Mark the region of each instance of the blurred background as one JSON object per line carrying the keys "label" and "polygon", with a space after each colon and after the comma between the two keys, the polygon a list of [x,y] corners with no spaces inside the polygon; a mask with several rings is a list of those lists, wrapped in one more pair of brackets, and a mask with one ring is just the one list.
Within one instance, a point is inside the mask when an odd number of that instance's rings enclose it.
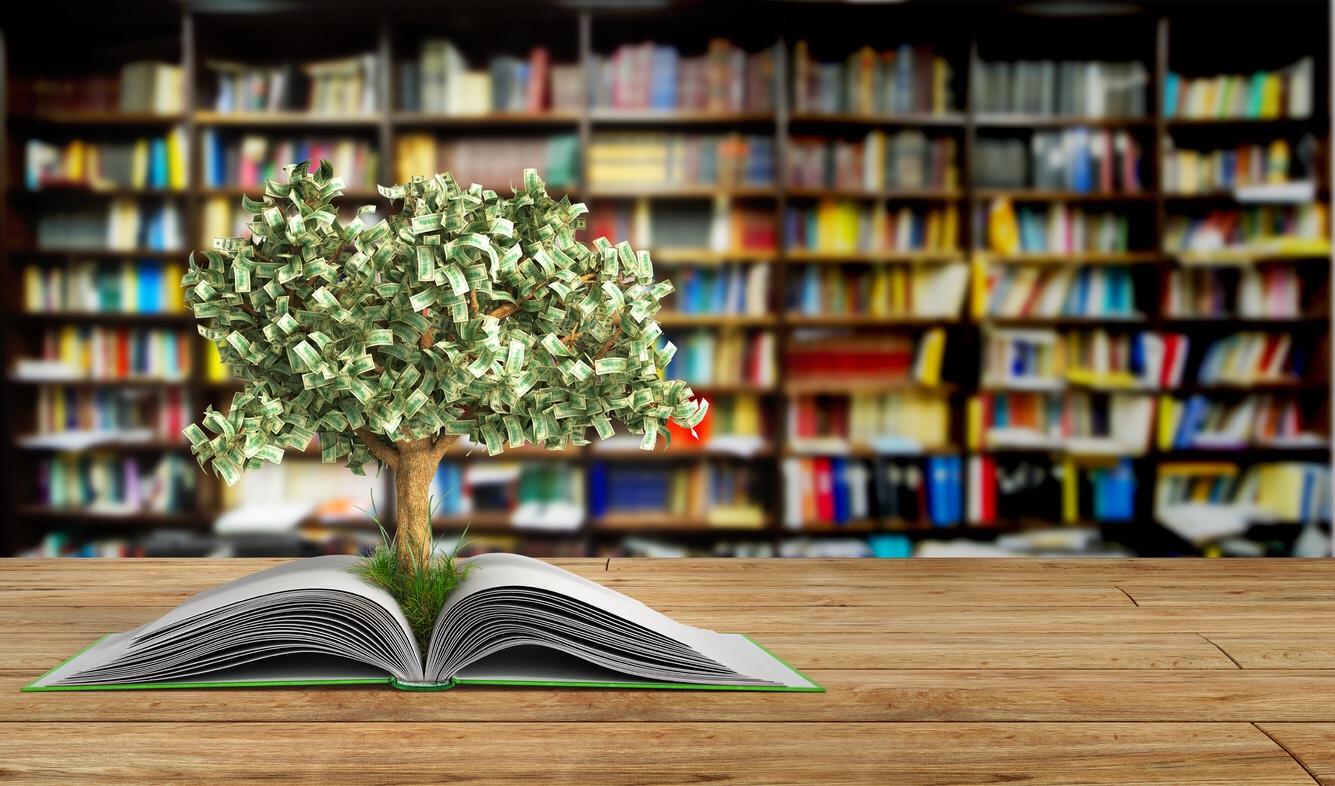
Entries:
{"label": "blurred background", "polygon": [[375,187],[442,170],[501,191],[537,166],[551,191],[590,204],[586,241],[602,234],[647,249],[676,290],[657,319],[680,349],[665,374],[686,380],[713,405],[697,437],[678,432],[669,451],[642,452],[629,434],[559,454],[528,446],[491,458],[461,442],[436,473],[436,535],[451,549],[467,526],[467,553],[498,549],[543,556],[1330,556],[1330,15],[1326,2],[633,2],[344,3],[264,0],[127,2],[7,8],[4,18],[3,232],[3,507],[0,554],[30,556],[305,555],[362,550],[394,525],[393,481],[321,463],[317,445],[227,486],[198,468],[180,431],[210,404],[225,411],[239,386],[183,307],[177,286],[189,251],[244,232],[241,194],[257,197],[285,163],[326,157],[348,184],[341,210],[376,204],[375,221],[393,209]]}

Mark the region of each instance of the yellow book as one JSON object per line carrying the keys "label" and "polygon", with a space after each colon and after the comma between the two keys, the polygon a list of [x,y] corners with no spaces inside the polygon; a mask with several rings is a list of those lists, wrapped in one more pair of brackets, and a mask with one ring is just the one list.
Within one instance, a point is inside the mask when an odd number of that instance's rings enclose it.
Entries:
{"label": "yellow book", "polygon": [[138,304],[139,298],[138,291],[139,281],[137,265],[129,260],[121,263],[120,289],[121,287],[120,304],[121,311],[128,313],[134,313],[138,311]]}
{"label": "yellow book", "polygon": [[933,84],[932,101],[933,113],[942,114],[948,110],[945,101],[946,95],[946,89],[950,76],[950,67],[948,61],[942,57],[935,57],[933,63]]}
{"label": "yellow book", "polygon": [[84,181],[85,176],[85,146],[82,140],[76,139],[70,143],[67,152],[69,167],[68,176],[71,181],[78,182]]}
{"label": "yellow book", "polygon": [[878,266],[873,270],[869,300],[870,306],[869,312],[871,316],[880,317],[889,316],[892,312],[890,277],[889,270],[882,266]]}
{"label": "yellow book", "polygon": [[756,436],[761,434],[761,422],[759,402],[757,396],[748,394],[734,396],[732,433],[747,436]]}
{"label": "yellow book", "polygon": [[149,165],[149,141],[145,139],[137,139],[134,144],[132,152],[131,179],[131,187],[136,188],[146,188]]}
{"label": "yellow book", "polygon": [[232,373],[230,367],[222,361],[216,342],[206,340],[205,359],[207,379],[211,382],[226,382],[232,380]]}
{"label": "yellow book", "polygon": [[904,315],[907,311],[908,292],[907,291],[908,283],[905,269],[901,266],[897,266],[890,269],[890,313],[894,315]]}
{"label": "yellow book", "polygon": [[1200,475],[1225,476],[1235,476],[1239,471],[1239,465],[1231,462],[1176,462],[1167,464],[1161,464],[1159,468],[1159,475],[1181,476]]}
{"label": "yellow book", "polygon": [[982,436],[983,432],[983,412],[982,399],[980,395],[973,395],[968,400],[966,414],[966,436],[968,448],[972,450],[980,450],[983,446]]}
{"label": "yellow book", "polygon": [[42,271],[39,267],[30,265],[24,269],[24,306],[26,312],[46,312]]}
{"label": "yellow book", "polygon": [[937,250],[942,248],[942,216],[939,210],[935,209],[928,211],[924,241],[924,250]]}
{"label": "yellow book", "polygon": [[983,319],[987,314],[987,307],[990,296],[989,275],[990,269],[985,257],[980,254],[974,254],[971,259],[971,314],[976,319]]}
{"label": "yellow book", "polygon": [[183,265],[175,261],[165,262],[163,275],[165,291],[163,301],[166,311],[175,313],[185,311],[184,303],[180,284],[185,272]]}
{"label": "yellow book", "polygon": [[992,250],[1004,255],[1010,255],[1016,253],[1019,248],[1019,232],[1017,220],[1012,203],[1008,198],[1001,198],[993,201],[988,217],[988,232],[989,244]]}
{"label": "yellow book", "polygon": [[932,328],[926,332],[920,340],[919,347],[919,360],[916,371],[917,381],[924,385],[934,386],[940,383],[940,372],[945,348],[946,336],[943,328]]}
{"label": "yellow book", "polygon": [[186,155],[184,131],[179,127],[174,127],[167,137],[168,182],[171,189],[184,189],[186,185]]}
{"label": "yellow book", "polygon": [[64,387],[41,388],[43,394],[49,394],[51,409],[51,422],[43,425],[50,427],[52,431],[63,431],[67,429],[68,417],[66,398]]}
{"label": "yellow book", "polygon": [[1079,518],[1079,488],[1076,465],[1073,459],[1068,457],[1063,460],[1062,495],[1062,511],[1063,521],[1067,523],[1075,523]]}
{"label": "yellow book", "polygon": [[944,217],[942,225],[940,250],[947,251],[954,251],[958,249],[958,208],[952,205],[944,207]]}
{"label": "yellow book", "polygon": [[1272,72],[1265,76],[1260,111],[1260,118],[1276,118],[1280,116],[1281,77],[1279,73]]}
{"label": "yellow book", "polygon": [[1172,449],[1177,428],[1177,419],[1180,415],[1182,406],[1171,396],[1165,395],[1160,397],[1158,429],[1158,445],[1160,450],[1166,451]]}

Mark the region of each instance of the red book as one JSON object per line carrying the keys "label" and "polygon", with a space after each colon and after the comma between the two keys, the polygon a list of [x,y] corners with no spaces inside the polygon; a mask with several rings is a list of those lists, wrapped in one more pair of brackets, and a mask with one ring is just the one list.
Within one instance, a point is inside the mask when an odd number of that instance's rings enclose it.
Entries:
{"label": "red book", "polygon": [[116,372],[114,377],[122,379],[128,378],[130,374],[130,345],[128,328],[119,328],[116,334],[116,347],[114,355],[116,361],[115,366]]}
{"label": "red book", "polygon": [[1100,186],[1102,192],[1107,193],[1114,191],[1113,171],[1114,157],[1114,140],[1111,133],[1106,129],[1100,132],[1100,145],[1102,154],[1100,161]]}
{"label": "red book", "polygon": [[834,516],[833,482],[831,462],[829,458],[815,458],[813,462],[815,485],[816,509],[818,519],[823,522],[833,522]]}
{"label": "red book", "polygon": [[530,54],[529,67],[529,77],[527,101],[527,109],[531,112],[542,112],[548,107],[548,79],[549,59],[548,51],[545,47],[539,46],[533,48]]}
{"label": "red book", "polygon": [[1167,389],[1173,384],[1173,375],[1179,349],[1179,337],[1175,335],[1164,335],[1164,357],[1160,383],[1161,387]]}
{"label": "red book", "polygon": [[980,509],[981,518],[983,522],[993,522],[996,518],[996,487],[995,464],[992,456],[988,455],[981,458],[980,483],[981,502]]}

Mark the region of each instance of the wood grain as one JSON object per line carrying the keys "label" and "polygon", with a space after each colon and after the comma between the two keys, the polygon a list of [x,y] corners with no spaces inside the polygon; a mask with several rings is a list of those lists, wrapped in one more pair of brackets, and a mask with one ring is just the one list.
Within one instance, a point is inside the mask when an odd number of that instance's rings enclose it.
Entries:
{"label": "wood grain", "polygon": [[[46,724],[0,723],[0,778],[28,783],[150,784],[187,782],[317,784],[354,780],[384,784],[448,783],[671,784],[706,781],[744,784],[878,783],[947,785],[1010,781],[1031,784],[1250,784],[1254,786],[1311,786],[1308,774],[1263,732],[1248,724],[925,724],[789,723],[779,739],[758,747],[761,740],[775,740],[774,724],[706,723],[585,724],[576,733],[565,723],[438,724],[314,723],[196,724],[112,723]],[[60,768],[50,768],[52,751],[62,752]]]}
{"label": "wood grain", "polygon": [[[824,694],[466,688],[424,695],[377,687],[22,693],[19,688],[99,636],[151,621],[192,594],[286,560],[0,560],[0,783],[194,782],[210,776],[233,782],[327,783],[342,780],[386,782],[676,783],[699,780],[735,783],[1079,783],[1306,784],[1335,778],[1335,561],[1185,560],[612,560],[558,560],[561,566],[630,595],[684,623],[747,633],[827,687]],[[403,766],[388,766],[383,749],[403,750]]]}
{"label": "wood grain", "polygon": [[1315,724],[1267,724],[1257,725],[1300,763],[1321,786],[1335,786],[1335,723]]}

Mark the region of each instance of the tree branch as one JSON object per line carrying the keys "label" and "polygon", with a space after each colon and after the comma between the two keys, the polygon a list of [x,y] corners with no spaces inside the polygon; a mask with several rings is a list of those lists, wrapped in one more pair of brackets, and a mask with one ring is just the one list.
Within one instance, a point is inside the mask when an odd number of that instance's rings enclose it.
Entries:
{"label": "tree branch", "polygon": [[399,452],[395,447],[386,444],[376,435],[366,427],[354,429],[354,433],[359,437],[375,457],[392,468],[397,469]]}
{"label": "tree branch", "polygon": [[596,355],[594,359],[595,361],[603,359],[603,358],[616,342],[622,332],[623,331],[619,323],[609,339]]}
{"label": "tree branch", "polygon": [[438,463],[450,446],[459,439],[459,435],[452,434],[450,435],[442,435],[431,447],[433,463]]}

